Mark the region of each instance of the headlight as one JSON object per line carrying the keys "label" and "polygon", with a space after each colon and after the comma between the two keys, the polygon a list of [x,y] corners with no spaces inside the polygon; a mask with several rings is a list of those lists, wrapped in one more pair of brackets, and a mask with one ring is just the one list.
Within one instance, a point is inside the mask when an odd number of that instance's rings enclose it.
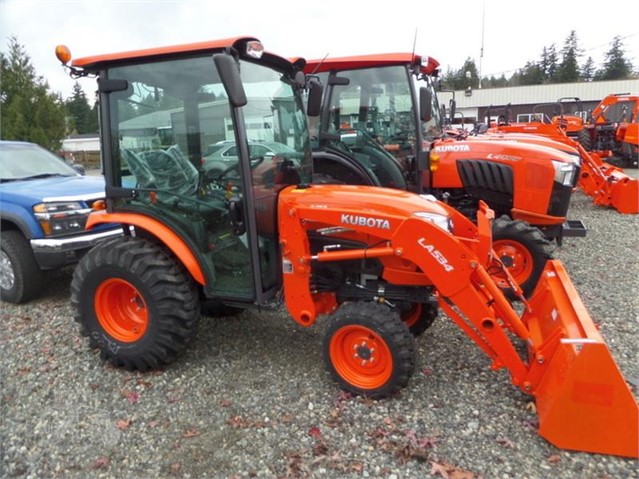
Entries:
{"label": "headlight", "polygon": [[452,233],[452,221],[448,216],[435,213],[427,212],[417,212],[413,215],[427,220],[444,230]]}
{"label": "headlight", "polygon": [[566,163],[554,160],[551,161],[555,169],[555,176],[554,181],[561,184],[565,186],[574,186],[574,181],[576,173],[577,168],[575,164],[570,163]]}
{"label": "headlight", "polygon": [[84,208],[82,204],[78,202],[54,202],[50,203],[39,203],[33,207],[34,213],[46,236],[59,236],[79,232],[84,230],[88,216],[91,211],[91,208]]}

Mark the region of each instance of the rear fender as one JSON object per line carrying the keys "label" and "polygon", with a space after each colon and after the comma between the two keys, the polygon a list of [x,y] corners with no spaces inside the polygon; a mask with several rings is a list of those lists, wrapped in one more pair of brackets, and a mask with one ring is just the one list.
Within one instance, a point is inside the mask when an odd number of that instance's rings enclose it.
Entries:
{"label": "rear fender", "polygon": [[149,232],[165,245],[182,263],[196,281],[201,285],[205,285],[205,277],[194,254],[184,241],[172,230],[160,222],[147,216],[133,213],[109,213],[105,211],[99,211],[91,214],[87,222],[86,228],[89,229],[99,224],[112,224],[117,223],[125,225],[131,225]]}

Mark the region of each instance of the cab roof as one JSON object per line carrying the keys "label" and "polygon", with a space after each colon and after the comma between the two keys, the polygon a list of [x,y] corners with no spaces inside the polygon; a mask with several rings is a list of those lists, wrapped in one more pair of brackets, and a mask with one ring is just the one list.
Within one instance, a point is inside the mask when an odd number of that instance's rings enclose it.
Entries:
{"label": "cab roof", "polygon": [[[163,56],[169,56],[190,53],[220,52],[230,46],[239,50],[242,45],[250,41],[259,41],[258,38],[251,36],[239,36],[230,38],[208,41],[151,48],[116,53],[97,55],[73,59],[72,66],[90,70],[98,69],[109,64],[145,60]],[[290,67],[290,62],[281,57],[264,51],[264,56],[275,62],[282,68]],[[299,59],[295,66],[300,67],[305,60]]]}
{"label": "cab roof", "polygon": [[340,57],[308,60],[304,69],[305,74],[326,72],[333,70],[346,70],[385,66],[402,65],[420,65],[420,72],[427,75],[432,75],[440,66],[439,62],[431,57],[417,55],[413,53],[387,53],[383,54],[375,54]]}

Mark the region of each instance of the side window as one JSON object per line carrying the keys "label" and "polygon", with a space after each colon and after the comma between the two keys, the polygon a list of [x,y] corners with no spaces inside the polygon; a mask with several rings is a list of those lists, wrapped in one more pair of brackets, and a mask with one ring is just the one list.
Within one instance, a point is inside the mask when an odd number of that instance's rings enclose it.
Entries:
{"label": "side window", "polygon": [[232,146],[232,147],[228,149],[224,152],[222,156],[225,157],[238,157],[238,153],[237,148],[236,146]]}
{"label": "side window", "polygon": [[262,145],[251,145],[250,148],[251,155],[252,157],[263,156],[270,151],[267,148]]}

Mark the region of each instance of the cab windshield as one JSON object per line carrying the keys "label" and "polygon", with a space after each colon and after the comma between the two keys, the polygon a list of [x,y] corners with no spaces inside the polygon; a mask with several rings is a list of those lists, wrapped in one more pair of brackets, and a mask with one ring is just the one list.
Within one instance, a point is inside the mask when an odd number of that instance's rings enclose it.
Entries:
{"label": "cab windshield", "polygon": [[[117,207],[155,216],[199,249],[210,296],[253,298],[261,292],[253,290],[257,283],[264,291],[277,287],[277,194],[284,186],[310,182],[312,166],[306,119],[300,97],[288,75],[257,61],[238,60],[247,102],[239,114],[234,114],[212,57],[207,55],[150,62],[113,67],[106,72],[110,80],[126,80],[126,90],[110,92],[108,106],[111,170],[104,173],[111,185],[135,191],[115,198]],[[259,250],[258,257],[247,246],[252,240]]]}
{"label": "cab windshield", "polygon": [[[422,147],[422,140],[429,140],[441,134],[439,110],[436,96],[433,91],[433,115],[431,119],[420,126],[423,137],[418,139],[418,128],[419,116],[415,109],[418,101],[417,94],[419,87],[434,88],[428,76],[415,78],[405,65],[390,66],[337,72],[337,76],[349,80],[347,85],[337,84],[333,86],[327,121],[327,125],[322,127],[330,133],[339,135],[339,139],[329,141],[329,146],[343,151],[350,155],[365,168],[372,170],[382,186],[405,188],[404,181],[414,173],[415,158],[419,155],[417,149]],[[398,168],[403,173],[404,179],[400,178],[395,172]],[[322,74],[321,79],[325,84],[327,74]]]}

